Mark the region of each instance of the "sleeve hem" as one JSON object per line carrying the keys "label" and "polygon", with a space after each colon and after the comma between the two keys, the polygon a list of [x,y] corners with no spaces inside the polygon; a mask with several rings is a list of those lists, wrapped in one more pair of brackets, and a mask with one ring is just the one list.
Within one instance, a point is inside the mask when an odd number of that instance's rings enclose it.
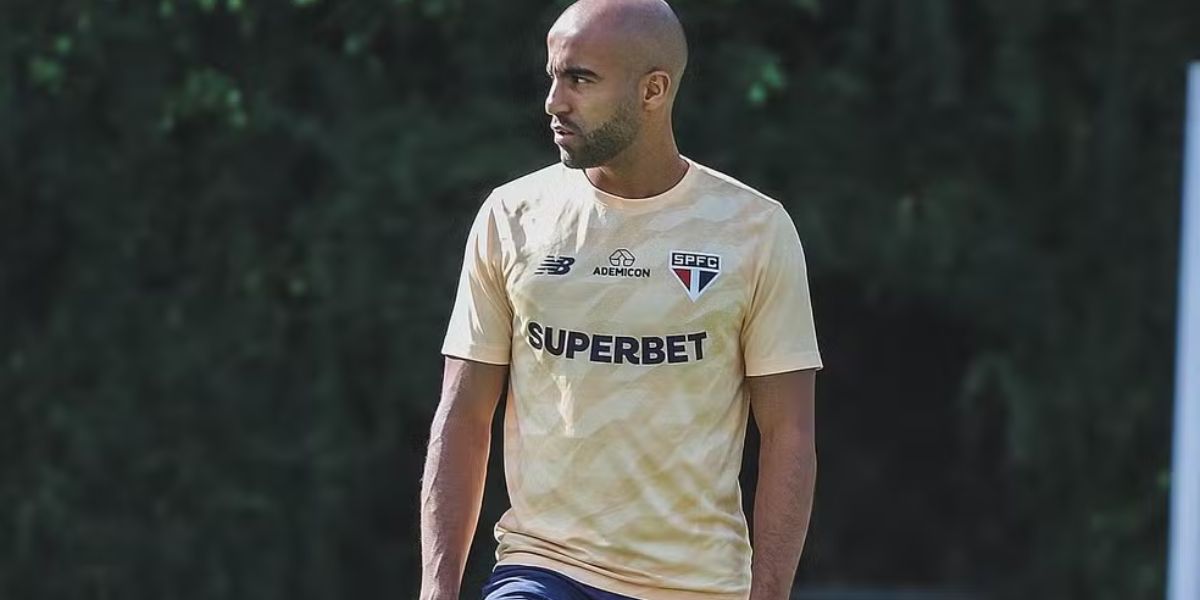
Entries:
{"label": "sleeve hem", "polygon": [[492,346],[486,346],[469,344],[465,345],[458,345],[444,344],[441,353],[446,356],[501,366],[510,365],[509,349]]}
{"label": "sleeve hem", "polygon": [[775,358],[757,361],[746,361],[745,376],[762,376],[802,370],[821,370],[823,366],[819,352],[813,351],[782,356]]}

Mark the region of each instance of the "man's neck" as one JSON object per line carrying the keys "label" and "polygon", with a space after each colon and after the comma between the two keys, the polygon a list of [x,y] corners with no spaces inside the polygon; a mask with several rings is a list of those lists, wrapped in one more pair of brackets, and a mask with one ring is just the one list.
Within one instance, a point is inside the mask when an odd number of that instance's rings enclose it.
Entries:
{"label": "man's neck", "polygon": [[593,185],[604,192],[625,198],[649,198],[668,191],[682,179],[688,168],[688,163],[681,157],[673,139],[656,149],[632,147],[605,165],[584,170],[586,175]]}

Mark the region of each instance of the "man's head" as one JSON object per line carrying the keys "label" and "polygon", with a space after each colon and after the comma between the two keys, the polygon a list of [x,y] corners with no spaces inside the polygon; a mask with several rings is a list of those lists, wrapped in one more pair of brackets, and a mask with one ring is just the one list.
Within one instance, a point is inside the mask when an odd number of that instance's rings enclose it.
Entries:
{"label": "man's head", "polygon": [[687,62],[687,48],[682,27],[670,7],[662,0],[580,0],[568,8],[553,25],[547,37],[548,58],[547,70],[551,83],[545,106],[564,165],[574,168],[589,168],[606,164],[646,136],[670,135],[671,108]]}

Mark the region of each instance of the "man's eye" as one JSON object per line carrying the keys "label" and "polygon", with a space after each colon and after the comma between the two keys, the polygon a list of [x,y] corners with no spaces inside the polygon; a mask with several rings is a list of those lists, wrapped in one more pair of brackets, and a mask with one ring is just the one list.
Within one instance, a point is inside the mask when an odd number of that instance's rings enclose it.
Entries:
{"label": "man's eye", "polygon": [[572,82],[577,84],[582,83],[586,83],[589,81],[585,77],[577,75],[573,75],[571,78]]}

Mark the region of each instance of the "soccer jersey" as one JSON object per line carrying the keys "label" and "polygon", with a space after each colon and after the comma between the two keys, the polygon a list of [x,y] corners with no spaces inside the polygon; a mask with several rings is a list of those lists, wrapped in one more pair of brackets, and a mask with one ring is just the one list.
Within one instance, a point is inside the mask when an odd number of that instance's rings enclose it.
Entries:
{"label": "soccer jersey", "polygon": [[682,181],[660,196],[637,200],[618,198],[592,186],[583,172],[556,164],[499,187],[486,199],[470,231],[456,300],[442,352],[446,355],[510,367],[504,426],[504,461],[511,507],[495,526],[498,564],[544,567],[603,590],[638,598],[725,600],[748,596],[751,551],[738,481],[749,410],[744,377],[821,367],[812,319],[803,253],[793,222],[779,203],[721,173],[690,161]]}

